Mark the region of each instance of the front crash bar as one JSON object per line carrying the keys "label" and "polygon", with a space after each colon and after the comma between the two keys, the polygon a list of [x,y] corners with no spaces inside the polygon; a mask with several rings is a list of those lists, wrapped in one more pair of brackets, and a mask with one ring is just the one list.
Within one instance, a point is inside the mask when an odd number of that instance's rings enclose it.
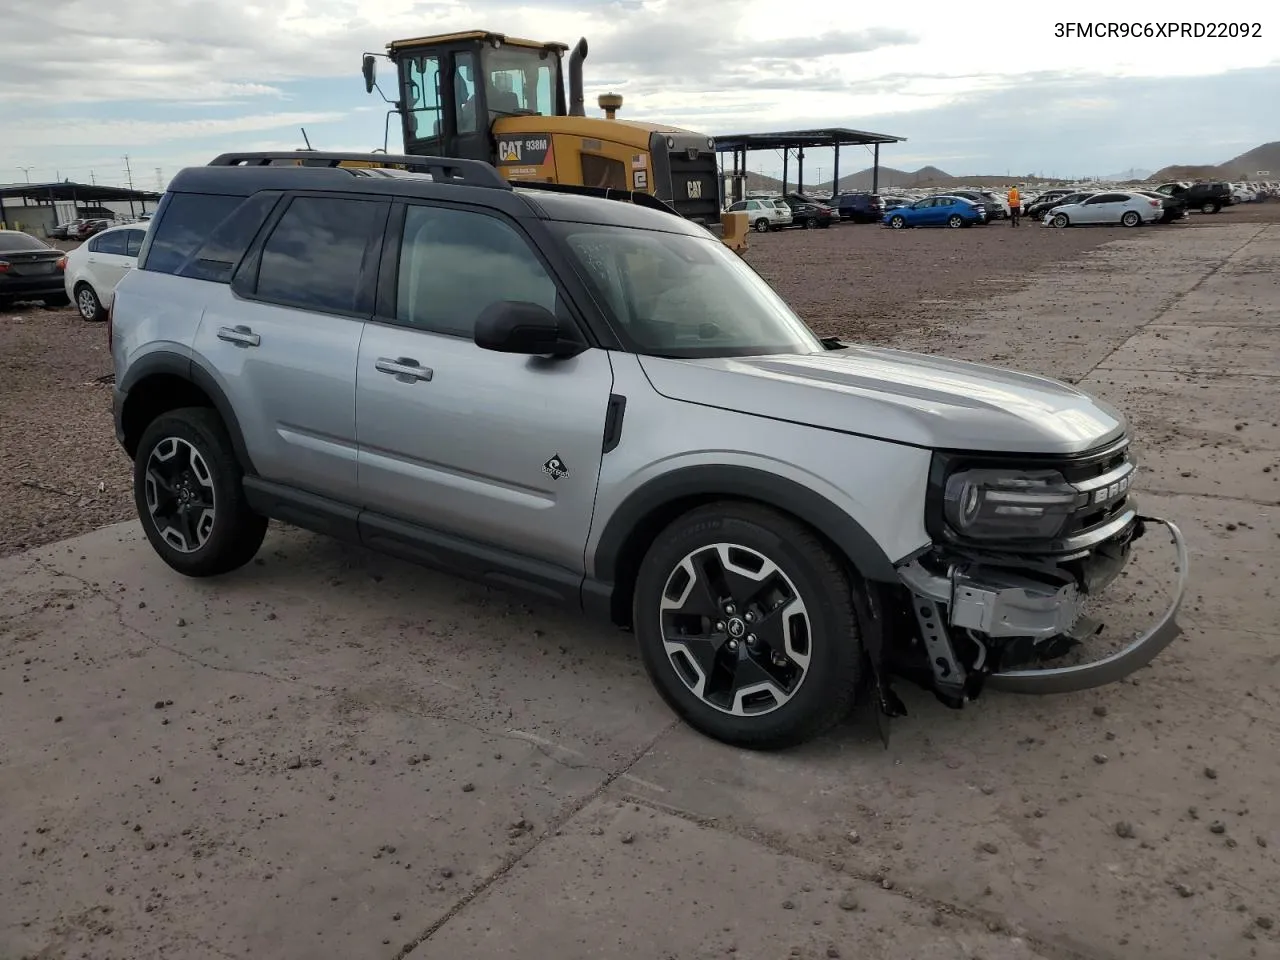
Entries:
{"label": "front crash bar", "polygon": [[1176,550],[1178,577],[1176,590],[1171,604],[1154,624],[1125,648],[1107,657],[1084,664],[1040,670],[1020,670],[990,674],[984,681],[984,686],[1005,692],[1028,694],[1046,694],[1076,692],[1103,686],[1119,681],[1149,663],[1182,633],[1176,620],[1188,581],[1188,552],[1181,531],[1173,522],[1162,518],[1140,517],[1144,522],[1164,525],[1170,534]]}

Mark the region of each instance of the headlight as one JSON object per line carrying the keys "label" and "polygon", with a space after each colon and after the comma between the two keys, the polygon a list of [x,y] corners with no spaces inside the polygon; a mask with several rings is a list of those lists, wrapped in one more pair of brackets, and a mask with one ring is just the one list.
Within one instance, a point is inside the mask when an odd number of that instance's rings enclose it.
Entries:
{"label": "headlight", "polygon": [[1061,533],[1071,513],[1088,503],[1088,496],[1067,483],[1061,474],[1053,470],[1016,471],[992,469],[971,469],[957,472],[947,479],[943,501],[944,514],[948,523],[958,535],[975,540],[1000,540],[1053,539]]}

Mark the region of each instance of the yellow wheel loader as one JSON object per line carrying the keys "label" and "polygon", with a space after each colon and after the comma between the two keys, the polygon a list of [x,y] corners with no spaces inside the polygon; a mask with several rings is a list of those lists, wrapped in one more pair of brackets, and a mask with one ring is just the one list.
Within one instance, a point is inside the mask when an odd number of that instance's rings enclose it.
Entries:
{"label": "yellow wheel loader", "polygon": [[[588,52],[585,38],[570,52],[567,44],[526,40],[481,30],[391,41],[385,55],[396,70],[398,99],[384,98],[400,118],[405,155],[471,159],[489,162],[509,181],[536,181],[651,194],[685,217],[703,224],[734,251],[745,252],[749,223],[744,213],[722,213],[722,184],[712,137],[680,128],[616,118],[623,97],[608,93],[597,98],[605,117],[585,115],[582,64]],[[375,90],[377,54],[364,54],[363,71],[367,92]],[[567,53],[567,85],[563,67]]]}

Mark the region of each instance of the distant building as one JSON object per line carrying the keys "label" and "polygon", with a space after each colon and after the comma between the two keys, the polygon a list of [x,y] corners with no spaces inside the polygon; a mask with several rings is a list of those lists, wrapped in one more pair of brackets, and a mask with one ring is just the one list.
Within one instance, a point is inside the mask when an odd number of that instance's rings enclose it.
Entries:
{"label": "distant building", "polygon": [[0,228],[19,229],[37,236],[46,236],[55,225],[81,217],[100,217],[104,219],[139,216],[154,209],[162,194],[154,192],[63,181],[54,183],[26,184],[0,184]]}

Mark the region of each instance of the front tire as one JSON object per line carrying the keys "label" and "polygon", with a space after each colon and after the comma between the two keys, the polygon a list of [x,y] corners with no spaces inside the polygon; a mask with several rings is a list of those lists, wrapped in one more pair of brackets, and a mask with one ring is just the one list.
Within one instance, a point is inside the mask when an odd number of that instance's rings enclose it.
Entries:
{"label": "front tire", "polygon": [[851,579],[844,565],[809,528],[767,507],[722,501],[698,508],[675,520],[654,542],[641,565],[633,600],[633,621],[645,667],[662,697],[680,717],[702,733],[726,743],[760,749],[777,749],[806,741],[830,729],[852,709],[864,662],[859,625],[853,604]]}
{"label": "front tire", "polygon": [[242,485],[243,473],[222,420],[213,409],[196,407],[175,409],[155,419],[143,432],[134,460],[134,502],[144,530],[154,549],[171,568],[190,577],[208,577],[230,572],[251,561],[265,538],[268,520],[249,509]]}
{"label": "front tire", "polygon": [[1057,214],[1052,219],[1051,224],[1058,228],[1064,228],[1068,227],[1070,222],[1068,216],[1064,214]]}
{"label": "front tire", "polygon": [[890,219],[890,226],[894,229],[904,229],[906,225],[905,217],[899,216],[895,216]]}
{"label": "front tire", "polygon": [[766,233],[770,231],[771,225],[770,221],[766,218],[759,218],[755,223],[755,228],[758,233]]}
{"label": "front tire", "polygon": [[77,309],[82,319],[88,322],[98,322],[105,319],[105,312],[100,301],[93,288],[87,283],[82,281],[75,286],[75,298]]}

